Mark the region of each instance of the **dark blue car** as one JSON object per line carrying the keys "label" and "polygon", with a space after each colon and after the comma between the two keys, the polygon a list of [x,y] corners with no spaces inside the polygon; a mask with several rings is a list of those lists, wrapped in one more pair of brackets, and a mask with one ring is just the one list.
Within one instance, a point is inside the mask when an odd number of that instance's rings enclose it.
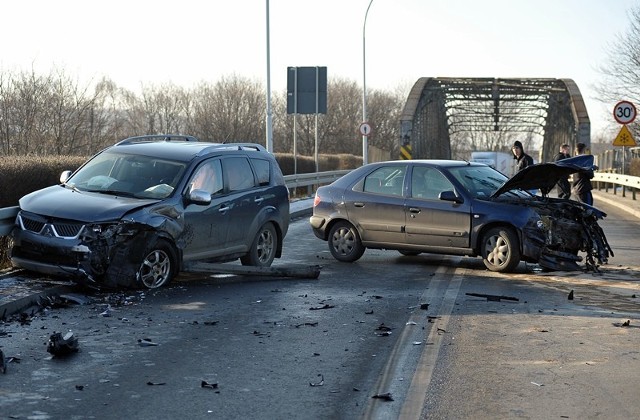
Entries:
{"label": "dark blue car", "polygon": [[[356,169],[330,185],[317,189],[310,223],[315,235],[328,243],[332,255],[339,261],[351,262],[360,258],[367,248],[396,250],[405,255],[416,255],[424,252],[455,255],[481,256],[487,269],[500,272],[512,272],[520,261],[534,262],[549,270],[579,270],[578,262],[583,260],[579,252],[585,252],[587,266],[593,269],[606,262],[613,253],[597,221],[607,215],[596,208],[574,201],[550,197],[549,193],[561,177],[566,177],[575,172],[592,170],[593,156],[582,156],[553,163],[532,165],[510,178],[482,163],[447,160],[416,160],[373,163]],[[540,194],[532,195],[529,190],[536,190]]]}

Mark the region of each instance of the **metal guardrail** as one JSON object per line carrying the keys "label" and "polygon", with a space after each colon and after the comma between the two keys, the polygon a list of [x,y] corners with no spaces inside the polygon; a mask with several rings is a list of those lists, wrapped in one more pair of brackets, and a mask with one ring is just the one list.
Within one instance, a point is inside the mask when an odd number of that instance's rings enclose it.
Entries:
{"label": "metal guardrail", "polygon": [[13,207],[0,208],[0,236],[5,236],[9,235],[14,226],[15,222],[16,216],[19,210],[19,206],[11,206]]}
{"label": "metal guardrail", "polygon": [[[640,189],[640,177],[626,175],[613,173],[606,173],[596,172],[592,181],[597,183],[596,188],[599,190],[604,188],[606,192],[613,186],[613,193],[617,193],[615,186],[622,186],[622,197],[626,197],[626,190],[629,189],[632,194],[632,199],[636,200],[636,191]],[[285,176],[285,182],[288,188],[311,187],[317,185],[329,184],[344,175],[350,172],[350,170],[342,170],[338,171],[332,171],[289,175]],[[19,209],[18,205],[12,207],[0,208],[0,236],[5,236],[9,235],[14,225],[16,216]]]}
{"label": "metal guardrail", "polygon": [[288,188],[293,188],[317,185],[328,184],[336,180],[342,176],[350,172],[352,170],[342,170],[338,171],[332,171],[290,175],[284,176],[286,184]]}
{"label": "metal guardrail", "polygon": [[605,192],[608,192],[610,185],[613,186],[613,192],[615,196],[617,194],[617,190],[616,186],[622,186],[622,191],[621,193],[622,197],[626,197],[626,192],[628,188],[632,195],[632,199],[636,201],[636,193],[639,188],[640,190],[640,177],[633,176],[615,173],[595,172],[591,181],[596,184],[595,188],[599,190],[604,188]]}
{"label": "metal guardrail", "polygon": [[[340,171],[333,171],[301,174],[289,175],[285,176],[285,182],[288,188],[306,187],[310,188],[315,185],[329,184],[350,171],[351,170],[342,170]],[[0,237],[9,235],[14,226],[16,216],[19,210],[19,206],[11,206],[13,207],[0,208]]]}

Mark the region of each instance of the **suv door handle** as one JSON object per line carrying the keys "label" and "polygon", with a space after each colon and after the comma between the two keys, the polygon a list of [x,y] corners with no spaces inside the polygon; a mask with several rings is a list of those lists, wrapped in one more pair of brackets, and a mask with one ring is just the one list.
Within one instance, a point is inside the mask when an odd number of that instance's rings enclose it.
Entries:
{"label": "suv door handle", "polygon": [[260,203],[263,201],[264,201],[264,197],[256,197],[254,201],[254,202],[259,204]]}
{"label": "suv door handle", "polygon": [[410,213],[414,213],[416,214],[421,212],[422,211],[418,208],[410,207],[409,210]]}
{"label": "suv door handle", "polygon": [[231,209],[231,206],[227,205],[229,204],[224,204],[219,208],[219,212],[223,213]]}

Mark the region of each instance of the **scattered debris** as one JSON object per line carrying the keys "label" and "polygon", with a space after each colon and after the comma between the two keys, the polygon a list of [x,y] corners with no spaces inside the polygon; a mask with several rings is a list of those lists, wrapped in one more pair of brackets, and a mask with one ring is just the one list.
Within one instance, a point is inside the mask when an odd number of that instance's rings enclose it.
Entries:
{"label": "scattered debris", "polygon": [[500,295],[480,294],[478,293],[466,293],[466,295],[471,296],[478,297],[482,297],[487,299],[487,301],[499,301],[504,300],[515,301],[519,301],[519,299],[514,297]]}
{"label": "scattered debris", "polygon": [[420,309],[423,310],[428,310],[429,306],[429,303],[423,303],[421,304],[420,305]]}
{"label": "scattered debris", "polygon": [[252,334],[255,336],[265,336],[269,334],[267,333],[260,333],[259,331],[255,330],[254,330]]}
{"label": "scattered debris", "polygon": [[438,334],[445,333],[446,333],[446,330],[445,330],[441,328],[437,328],[437,332]]}
{"label": "scattered debris", "polygon": [[322,374],[318,374],[318,378],[319,376],[321,378],[319,382],[313,383],[314,382],[309,382],[309,385],[312,387],[316,387],[325,385],[324,384],[324,378]]}
{"label": "scattered debris", "polygon": [[55,356],[66,356],[70,354],[78,351],[78,341],[73,332],[69,331],[63,337],[61,333],[54,332],[50,337],[47,346],[47,352],[48,352]]}
{"label": "scattered debris", "polygon": [[152,386],[159,385],[166,385],[166,382],[154,382],[148,381],[147,384],[148,385]]}
{"label": "scattered debris", "polygon": [[377,295],[372,295],[372,298],[377,299],[383,299],[383,296]]}
{"label": "scattered debris", "polygon": [[372,314],[375,312],[372,310],[368,311],[365,311],[365,314]]}
{"label": "scattered debris", "polygon": [[107,305],[106,309],[101,313],[100,312],[100,316],[105,317],[109,317],[111,316],[111,312],[112,310],[111,305]]}
{"label": "scattered debris", "polygon": [[394,401],[394,400],[391,393],[385,393],[383,394],[377,394],[371,397],[375,399],[380,399],[386,401]]}
{"label": "scattered debris", "polygon": [[0,348],[0,373],[6,374],[6,370],[5,357],[3,352]]}
{"label": "scattered debris", "polygon": [[311,310],[315,310],[330,309],[336,307],[333,305],[325,304],[325,305],[318,307],[314,307],[308,308]]}
{"label": "scattered debris", "polygon": [[218,383],[210,383],[204,380],[202,380],[201,383],[201,388],[218,389]]}
{"label": "scattered debris", "polygon": [[574,300],[574,290],[571,290],[568,295],[568,300]]}
{"label": "scattered debris", "polygon": [[84,389],[84,385],[75,385],[75,389],[79,391],[82,391]]}
{"label": "scattered debris", "polygon": [[543,385],[545,384],[540,384],[535,382],[531,382],[531,384],[535,385],[539,387],[545,386]]}
{"label": "scattered debris", "polygon": [[435,320],[440,319],[442,318],[439,316],[428,316],[427,319],[428,323],[434,323]]}
{"label": "scattered debris", "polygon": [[391,335],[391,332],[392,328],[387,326],[383,323],[376,328],[376,331],[380,331],[379,332],[375,334],[380,337],[386,337]]}
{"label": "scattered debris", "polygon": [[318,326],[318,322],[306,322],[304,323],[298,324],[294,327],[298,328],[302,326],[310,326],[314,327]]}
{"label": "scattered debris", "polygon": [[405,324],[408,325],[417,325],[417,323],[413,321],[409,321]]}
{"label": "scattered debris", "polygon": [[421,345],[422,343],[422,341],[415,341],[411,344],[416,345]]}
{"label": "scattered debris", "polygon": [[145,338],[141,339],[137,339],[139,346],[143,347],[154,346],[158,346],[159,344],[152,341],[152,340],[148,338]]}
{"label": "scattered debris", "polygon": [[218,321],[204,321],[204,325],[210,326],[217,325],[218,323]]}

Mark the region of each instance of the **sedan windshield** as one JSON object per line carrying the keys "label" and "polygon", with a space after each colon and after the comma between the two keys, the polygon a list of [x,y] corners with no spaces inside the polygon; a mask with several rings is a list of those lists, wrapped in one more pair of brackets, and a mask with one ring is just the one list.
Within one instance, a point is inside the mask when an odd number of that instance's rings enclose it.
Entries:
{"label": "sedan windshield", "polygon": [[[450,169],[450,173],[457,179],[459,183],[463,185],[473,197],[481,199],[488,198],[501,186],[508,180],[508,177],[488,166],[463,166]],[[509,192],[519,196],[529,196],[527,192],[519,190]]]}
{"label": "sedan windshield", "polygon": [[173,192],[185,169],[184,163],[159,159],[146,156],[105,152],[95,157],[75,173],[64,185],[82,191],[141,198],[166,198]]}

